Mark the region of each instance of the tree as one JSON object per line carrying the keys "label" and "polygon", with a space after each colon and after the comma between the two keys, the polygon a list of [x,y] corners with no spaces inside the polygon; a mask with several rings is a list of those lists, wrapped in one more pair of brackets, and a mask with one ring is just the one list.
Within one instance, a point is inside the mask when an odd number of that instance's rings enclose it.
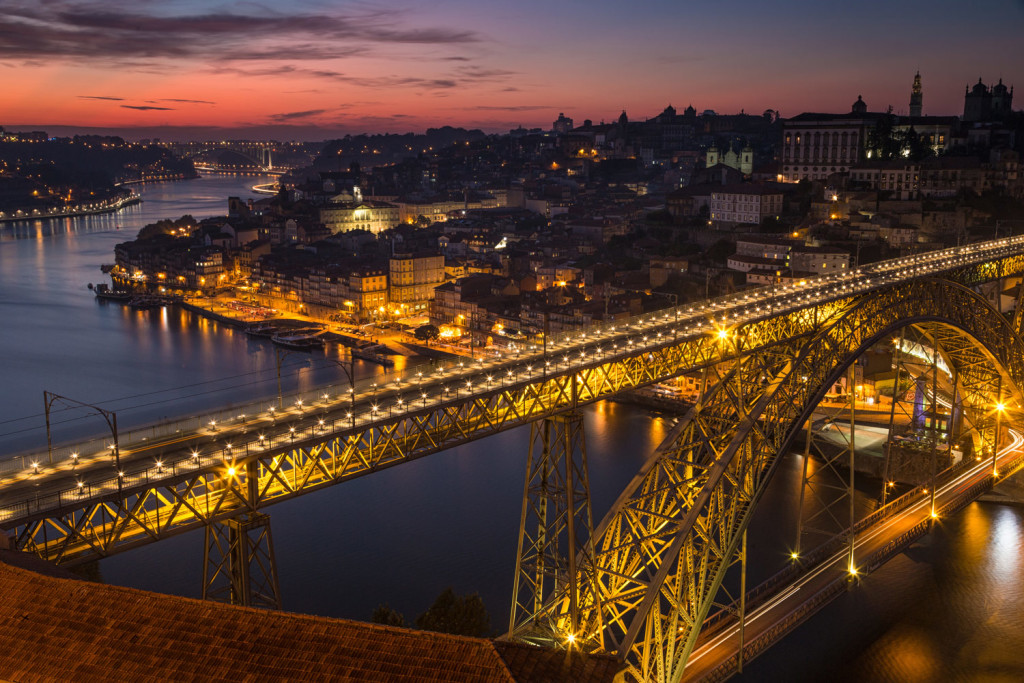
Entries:
{"label": "tree", "polygon": [[431,324],[427,324],[416,328],[414,331],[415,338],[428,343],[439,336],[440,332],[439,328],[436,326]]}
{"label": "tree", "polygon": [[403,615],[395,610],[384,602],[376,607],[371,617],[371,622],[390,626],[405,627],[405,620]]}
{"label": "tree", "polygon": [[717,263],[724,263],[728,257],[735,253],[735,243],[727,239],[721,239],[708,248],[704,255],[711,261]]}
{"label": "tree", "polygon": [[426,612],[417,617],[415,624],[417,628],[424,630],[476,637],[485,637],[490,632],[490,619],[478,593],[462,596],[455,595],[451,587],[447,587],[437,598]]}

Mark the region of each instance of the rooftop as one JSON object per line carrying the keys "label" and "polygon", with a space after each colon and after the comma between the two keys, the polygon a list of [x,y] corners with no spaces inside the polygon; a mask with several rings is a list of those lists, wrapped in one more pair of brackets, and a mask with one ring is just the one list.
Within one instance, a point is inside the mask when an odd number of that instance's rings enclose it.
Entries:
{"label": "rooftop", "polygon": [[431,682],[435,681],[510,682],[518,680],[563,680],[609,682],[621,667],[612,657],[574,655],[521,645],[345,620],[234,606],[46,575],[4,562],[0,560],[0,642],[4,643],[0,669],[1,680],[93,680],[118,681],[212,680],[235,681],[338,680]]}

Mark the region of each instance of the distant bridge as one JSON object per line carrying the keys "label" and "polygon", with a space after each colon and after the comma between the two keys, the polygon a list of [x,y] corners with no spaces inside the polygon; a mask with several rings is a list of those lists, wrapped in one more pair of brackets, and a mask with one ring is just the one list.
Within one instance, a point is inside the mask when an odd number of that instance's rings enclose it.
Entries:
{"label": "distant bridge", "polygon": [[263,171],[269,171],[273,169],[273,154],[277,146],[277,142],[245,141],[204,141],[202,142],[179,142],[159,143],[181,157],[193,159],[209,152],[224,150],[232,151],[252,163],[252,165]]}
{"label": "distant bridge", "polygon": [[[623,658],[629,681],[679,681],[698,643],[730,569],[742,560],[746,527],[775,467],[828,391],[868,348],[896,334],[915,329],[952,371],[953,407],[967,419],[962,435],[978,454],[992,453],[988,473],[973,461],[941,473],[942,493],[932,493],[930,512],[955,508],[1024,464],[1018,453],[1002,447],[1001,430],[1016,423],[1024,377],[1020,307],[1011,323],[979,293],[1024,275],[1024,238],[1010,238],[873,264],[845,274],[749,291],[557,337],[521,353],[410,370],[399,380],[321,389],[282,409],[265,403],[184,426],[160,439],[84,443],[74,452],[9,457],[1,463],[0,527],[14,531],[18,547],[63,564],[84,562],[201,527],[207,527],[207,596],[221,589],[235,602],[276,604],[276,576],[269,547],[267,505],[528,423],[532,425],[531,454],[524,497],[510,637],[552,645],[610,651]],[[702,398],[665,440],[592,534],[582,426],[577,407],[686,373],[702,375]],[[850,527],[845,570],[867,572],[857,559],[857,535],[890,523],[896,510],[917,509],[914,497]],[[894,525],[885,542],[899,544],[906,531]],[[248,586],[256,567],[267,579],[260,589]],[[215,590],[218,577],[230,585]]]}

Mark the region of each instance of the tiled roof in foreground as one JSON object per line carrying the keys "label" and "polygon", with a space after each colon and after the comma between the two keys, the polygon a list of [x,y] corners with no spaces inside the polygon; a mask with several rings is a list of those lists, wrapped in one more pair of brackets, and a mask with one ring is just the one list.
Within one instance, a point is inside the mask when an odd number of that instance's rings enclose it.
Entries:
{"label": "tiled roof in foreground", "polygon": [[22,681],[253,681],[316,680],[430,682],[593,681],[610,682],[620,666],[611,657],[572,657],[531,647],[359,622],[234,606],[40,574],[0,561],[0,680]]}

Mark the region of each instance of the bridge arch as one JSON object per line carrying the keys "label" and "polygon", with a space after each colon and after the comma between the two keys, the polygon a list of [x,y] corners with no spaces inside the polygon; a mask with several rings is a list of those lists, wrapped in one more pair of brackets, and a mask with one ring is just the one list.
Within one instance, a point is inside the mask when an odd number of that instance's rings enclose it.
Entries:
{"label": "bridge arch", "polygon": [[185,155],[185,158],[195,160],[204,155],[213,152],[221,152],[228,151],[250,162],[256,167],[263,169],[267,169],[271,167],[270,160],[270,150],[260,150],[260,157],[266,156],[266,158],[259,158],[250,151],[244,151],[230,145],[224,145],[220,146],[211,146]]}
{"label": "bridge arch", "polygon": [[842,300],[813,332],[766,348],[756,343],[767,336],[772,320],[751,323],[722,333],[723,359],[714,369],[719,379],[687,416],[677,425],[595,530],[596,558],[593,585],[580,588],[587,631],[573,636],[619,653],[628,665],[626,680],[677,682],[757,503],[779,460],[830,386],[867,348],[904,327],[919,326],[932,336],[942,336],[944,352],[961,373],[980,383],[1001,377],[1002,390],[1020,401],[1024,378],[1024,346],[1007,321],[973,290],[941,279],[920,279],[911,283]]}

